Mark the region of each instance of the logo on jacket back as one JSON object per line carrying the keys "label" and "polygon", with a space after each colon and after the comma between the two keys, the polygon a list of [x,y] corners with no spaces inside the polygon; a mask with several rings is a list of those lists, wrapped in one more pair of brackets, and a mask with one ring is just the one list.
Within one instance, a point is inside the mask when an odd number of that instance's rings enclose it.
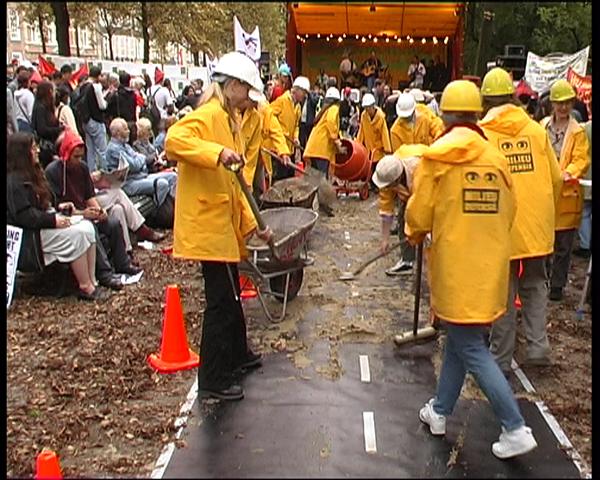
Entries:
{"label": "logo on jacket back", "polygon": [[499,205],[499,201],[498,174],[497,170],[490,166],[469,166],[463,168],[463,187],[462,191],[463,209],[463,213],[488,214],[494,214],[498,213]]}
{"label": "logo on jacket back", "polygon": [[520,138],[508,139],[500,139],[498,143],[499,148],[507,160],[509,167],[511,173],[517,173],[530,172],[534,171],[533,157],[531,151],[531,143],[529,137],[518,137]]}

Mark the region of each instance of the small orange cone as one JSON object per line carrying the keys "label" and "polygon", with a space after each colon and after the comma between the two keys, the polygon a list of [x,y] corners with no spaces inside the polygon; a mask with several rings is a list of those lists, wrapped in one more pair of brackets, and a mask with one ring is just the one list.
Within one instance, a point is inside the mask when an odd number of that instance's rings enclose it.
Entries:
{"label": "small orange cone", "polygon": [[171,373],[182,370],[194,368],[200,366],[200,360],[199,355],[194,352],[189,348],[181,304],[179,292],[177,285],[168,285],[166,292],[166,301],[160,354],[149,354],[148,361],[151,366],[160,373]]}
{"label": "small orange cone", "polygon": [[257,296],[257,291],[252,281],[249,277],[239,274],[239,282],[241,290],[241,294],[240,295],[242,299],[253,298]]}
{"label": "small orange cone", "polygon": [[55,452],[44,448],[41,453],[37,456],[36,463],[36,470],[35,479],[38,480],[63,479],[62,474],[58,458]]}

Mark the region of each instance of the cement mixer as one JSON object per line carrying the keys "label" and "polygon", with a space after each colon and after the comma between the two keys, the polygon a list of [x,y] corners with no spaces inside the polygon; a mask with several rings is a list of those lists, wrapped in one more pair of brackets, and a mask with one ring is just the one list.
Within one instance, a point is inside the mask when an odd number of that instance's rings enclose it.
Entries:
{"label": "cement mixer", "polygon": [[333,174],[333,186],[337,194],[342,193],[348,195],[352,193],[358,193],[361,200],[368,200],[371,175],[371,163],[367,150],[361,143],[348,139],[341,139],[343,145],[346,149],[346,154],[337,154]]}

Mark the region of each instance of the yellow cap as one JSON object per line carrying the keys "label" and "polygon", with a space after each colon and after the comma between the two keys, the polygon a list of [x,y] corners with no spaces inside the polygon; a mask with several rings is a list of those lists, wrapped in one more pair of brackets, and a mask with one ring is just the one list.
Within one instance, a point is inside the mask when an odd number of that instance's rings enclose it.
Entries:
{"label": "yellow cap", "polygon": [[573,88],[567,80],[561,79],[555,82],[551,87],[550,94],[550,100],[554,102],[561,102],[569,100],[575,98],[576,94]]}
{"label": "yellow cap", "polygon": [[514,93],[515,89],[509,73],[499,67],[495,67],[486,74],[482,82],[481,89],[481,96],[498,96],[511,95]]}
{"label": "yellow cap", "polygon": [[472,82],[468,80],[456,80],[449,83],[445,88],[442,94],[440,105],[440,109],[444,112],[482,112],[482,107],[480,93],[478,87]]}

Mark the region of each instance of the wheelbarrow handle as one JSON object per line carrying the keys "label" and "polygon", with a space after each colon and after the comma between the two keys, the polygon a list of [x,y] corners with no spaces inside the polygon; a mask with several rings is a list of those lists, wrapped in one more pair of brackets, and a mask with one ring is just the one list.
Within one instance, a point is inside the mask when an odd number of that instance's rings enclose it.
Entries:
{"label": "wheelbarrow handle", "polygon": [[[285,165],[285,163],[283,159],[277,154],[271,150],[261,146],[261,150],[266,153],[270,155],[282,164]],[[302,168],[293,163],[290,164],[285,166],[288,166],[301,173],[305,173],[305,170]]]}

